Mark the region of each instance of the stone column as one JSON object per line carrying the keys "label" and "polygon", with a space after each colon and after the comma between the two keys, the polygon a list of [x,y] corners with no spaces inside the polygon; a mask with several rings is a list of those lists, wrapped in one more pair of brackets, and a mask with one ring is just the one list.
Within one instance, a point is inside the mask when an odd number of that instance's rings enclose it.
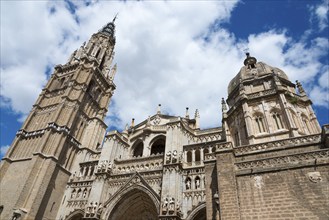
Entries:
{"label": "stone column", "polygon": [[203,164],[204,158],[204,148],[200,148],[200,160],[201,164]]}
{"label": "stone column", "polygon": [[195,149],[193,149],[192,152],[192,165],[195,165]]}

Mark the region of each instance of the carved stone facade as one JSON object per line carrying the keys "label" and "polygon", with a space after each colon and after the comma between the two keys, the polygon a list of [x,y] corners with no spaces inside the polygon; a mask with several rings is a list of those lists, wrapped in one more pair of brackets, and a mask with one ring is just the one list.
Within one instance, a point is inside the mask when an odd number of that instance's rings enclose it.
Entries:
{"label": "carved stone facade", "polygon": [[34,106],[22,129],[18,131],[10,150],[2,160],[0,170],[1,190],[0,219],[56,219],[65,220],[92,219],[130,220],[139,219],[185,220],[222,219],[327,219],[329,215],[329,145],[329,126],[324,126],[322,132],[307,96],[300,83],[293,84],[283,71],[256,60],[248,54],[243,66],[235,78],[229,83],[227,100],[222,99],[223,127],[199,129],[199,111],[192,120],[187,112],[184,117],[162,115],[160,105],[157,113],[136,125],[127,126],[123,132],[110,131],[105,134],[106,128],[104,121],[110,99],[115,88],[113,81],[117,65],[112,65],[114,43],[114,23],[110,22],[72,54],[67,64],[56,66],[54,73]]}

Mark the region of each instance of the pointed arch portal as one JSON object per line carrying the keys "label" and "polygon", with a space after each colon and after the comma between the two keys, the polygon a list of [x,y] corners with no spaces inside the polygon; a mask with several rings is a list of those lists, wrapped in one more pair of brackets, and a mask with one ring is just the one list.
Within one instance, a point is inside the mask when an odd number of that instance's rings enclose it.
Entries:
{"label": "pointed arch portal", "polygon": [[158,214],[156,206],[148,194],[139,189],[135,188],[122,195],[121,198],[114,207],[111,212],[109,216],[108,220],[158,220]]}
{"label": "pointed arch portal", "polygon": [[207,219],[206,214],[206,205],[207,204],[203,203],[201,204],[195,208],[194,209],[187,217],[186,220],[205,220]]}

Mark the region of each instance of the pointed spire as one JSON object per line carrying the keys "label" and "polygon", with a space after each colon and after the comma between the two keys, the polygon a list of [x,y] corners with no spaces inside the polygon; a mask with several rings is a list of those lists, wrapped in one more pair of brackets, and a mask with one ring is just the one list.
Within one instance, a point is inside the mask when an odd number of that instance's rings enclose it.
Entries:
{"label": "pointed spire", "polygon": [[189,111],[188,113],[189,108],[187,106],[186,109],[186,114],[185,116],[188,120],[189,118]]}
{"label": "pointed spire", "polygon": [[222,107],[222,112],[226,112],[227,110],[227,106],[224,98],[223,97],[221,101]]}
{"label": "pointed spire", "polygon": [[110,22],[103,27],[99,32],[114,37],[115,30],[115,26],[114,23],[117,18],[117,15],[116,15],[111,22]]}
{"label": "pointed spire", "polygon": [[158,104],[157,113],[157,114],[161,114],[161,104]]}

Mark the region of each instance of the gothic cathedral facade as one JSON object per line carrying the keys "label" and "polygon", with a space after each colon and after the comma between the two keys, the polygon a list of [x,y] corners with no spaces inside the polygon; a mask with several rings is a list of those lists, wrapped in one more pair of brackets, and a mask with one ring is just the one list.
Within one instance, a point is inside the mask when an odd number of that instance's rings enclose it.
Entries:
{"label": "gothic cathedral facade", "polygon": [[243,67],[228,85],[228,98],[222,101],[222,127],[200,129],[198,110],[192,118],[187,111],[185,116],[180,117],[161,114],[161,105],[154,115],[135,125],[134,121],[121,132],[115,131],[106,132],[107,127],[104,121],[112,95],[116,87],[113,81],[116,73],[116,66],[113,62],[115,39],[115,28],[113,20],[91,37],[89,41],[74,52],[65,65],[57,65],[49,81],[39,96],[24,124],[17,134],[9,150],[0,163],[0,218],[16,220],[41,219],[76,220],[82,219],[99,220],[206,220],[267,219],[329,219],[329,126],[325,125],[321,128],[311,106],[311,102],[299,81],[293,84],[282,70],[268,65],[247,54]]}

